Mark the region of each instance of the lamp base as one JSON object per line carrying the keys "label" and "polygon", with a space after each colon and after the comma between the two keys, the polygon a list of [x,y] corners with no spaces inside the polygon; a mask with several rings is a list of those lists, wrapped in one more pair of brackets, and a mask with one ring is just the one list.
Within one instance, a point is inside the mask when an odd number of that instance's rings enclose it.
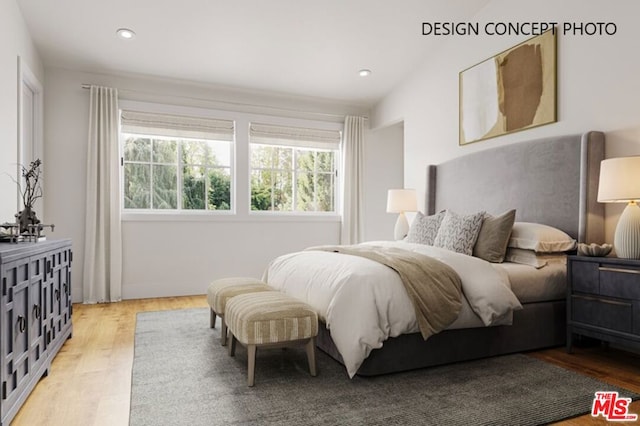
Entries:
{"label": "lamp base", "polygon": [[402,240],[408,233],[409,229],[409,225],[407,220],[405,214],[401,212],[398,216],[395,226],[394,231],[394,240]]}
{"label": "lamp base", "polygon": [[619,220],[615,231],[614,240],[614,245],[617,257],[627,259],[640,259],[640,208],[637,203],[632,201],[625,208]]}

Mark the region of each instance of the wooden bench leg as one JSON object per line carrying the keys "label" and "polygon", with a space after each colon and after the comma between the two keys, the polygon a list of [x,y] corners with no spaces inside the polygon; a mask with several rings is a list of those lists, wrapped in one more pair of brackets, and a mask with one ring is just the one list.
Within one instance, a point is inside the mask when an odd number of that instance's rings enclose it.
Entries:
{"label": "wooden bench leg", "polygon": [[224,317],[224,315],[221,315],[221,344],[222,346],[226,346],[227,342],[227,334],[228,336],[227,326]]}
{"label": "wooden bench leg", "polygon": [[309,368],[311,376],[316,376],[317,374],[316,358],[315,353],[316,349],[315,342],[315,338],[313,337],[309,339],[306,345],[306,351],[308,360]]}
{"label": "wooden bench leg", "polygon": [[210,309],[210,328],[215,328],[216,320],[216,314],[214,310],[212,309]]}
{"label": "wooden bench leg", "polygon": [[255,361],[257,348],[256,345],[247,345],[248,359],[248,386],[250,387],[254,386],[255,368]]}
{"label": "wooden bench leg", "polygon": [[236,339],[235,337],[231,332],[229,335],[229,343],[228,348],[229,354],[232,358],[235,354]]}

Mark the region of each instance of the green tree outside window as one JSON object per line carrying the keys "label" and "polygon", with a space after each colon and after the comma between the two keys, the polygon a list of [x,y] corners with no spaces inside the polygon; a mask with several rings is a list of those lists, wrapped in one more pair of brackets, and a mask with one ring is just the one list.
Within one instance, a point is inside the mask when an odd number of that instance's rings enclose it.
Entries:
{"label": "green tree outside window", "polygon": [[257,211],[335,212],[335,169],[336,151],[305,149],[301,148],[251,144],[251,209]]}
{"label": "green tree outside window", "polygon": [[231,169],[230,158],[231,146],[229,142],[177,139],[129,134],[125,136],[124,151],[124,209],[165,210],[231,210]]}

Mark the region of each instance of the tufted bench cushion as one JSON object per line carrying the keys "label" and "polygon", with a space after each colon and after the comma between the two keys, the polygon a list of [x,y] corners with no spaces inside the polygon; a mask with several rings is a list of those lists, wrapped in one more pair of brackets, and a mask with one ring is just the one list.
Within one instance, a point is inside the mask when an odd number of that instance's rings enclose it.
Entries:
{"label": "tufted bench cushion", "polygon": [[292,346],[296,344],[305,344],[311,376],[316,376],[315,353],[315,338],[318,332],[318,320],[316,312],[307,304],[299,300],[278,291],[238,295],[229,300],[226,307],[225,319],[230,335],[230,342],[229,349],[230,355],[234,355],[236,340],[248,348],[248,384],[253,387],[255,366],[255,355],[257,347],[278,346]]}
{"label": "tufted bench cushion", "polygon": [[221,333],[221,340],[222,346],[226,344],[227,331],[224,319],[227,301],[232,297],[243,294],[259,292],[272,291],[273,289],[260,280],[254,278],[244,277],[234,277],[215,280],[209,286],[207,292],[207,301],[210,307],[210,327],[215,328],[216,316],[220,316],[222,320]]}

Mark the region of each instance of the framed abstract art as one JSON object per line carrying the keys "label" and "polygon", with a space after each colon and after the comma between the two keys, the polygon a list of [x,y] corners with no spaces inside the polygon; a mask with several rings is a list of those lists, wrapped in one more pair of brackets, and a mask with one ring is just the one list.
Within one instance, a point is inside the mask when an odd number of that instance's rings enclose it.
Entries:
{"label": "framed abstract art", "polygon": [[459,77],[459,144],[463,145],[514,132],[555,122],[557,118],[556,113],[556,31],[549,30],[544,33],[519,44],[460,72]]}

